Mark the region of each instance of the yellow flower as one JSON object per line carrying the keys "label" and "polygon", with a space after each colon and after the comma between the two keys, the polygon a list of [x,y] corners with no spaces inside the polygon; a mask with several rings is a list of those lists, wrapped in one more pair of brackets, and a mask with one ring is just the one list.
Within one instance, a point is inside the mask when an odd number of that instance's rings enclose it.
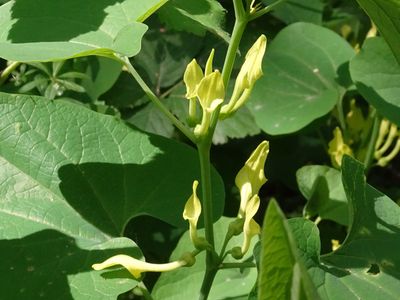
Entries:
{"label": "yellow flower", "polygon": [[197,195],[198,180],[194,180],[192,187],[192,194],[186,203],[184,208],[183,215],[183,219],[188,220],[189,224],[189,233],[191,240],[193,244],[197,249],[202,250],[210,247],[209,243],[202,237],[197,237],[197,223],[202,210],[200,201]]}
{"label": "yellow flower", "polygon": [[343,138],[342,133],[339,127],[336,127],[333,133],[334,134],[334,138],[329,142],[328,147],[328,152],[330,156],[332,165],[336,168],[340,168],[342,160],[342,158],[345,154],[353,157],[353,153],[350,147],[344,142]]}
{"label": "yellow flower", "polygon": [[260,227],[257,223],[253,218],[257,212],[260,204],[260,199],[258,195],[254,195],[247,203],[244,215],[243,234],[244,234],[242,246],[240,247],[234,247],[231,251],[232,256],[237,259],[241,259],[247,252],[250,246],[251,241],[254,236],[260,233]]}
{"label": "yellow flower", "polygon": [[181,259],[173,262],[162,264],[158,264],[148,263],[134,258],[127,255],[116,255],[108,259],[101,263],[91,265],[94,270],[100,270],[117,265],[121,265],[124,267],[137,279],[141,278],[141,273],[146,272],[162,272],[169,271],[185,266],[189,266],[193,265],[195,261],[194,256],[187,252]]}
{"label": "yellow flower", "polygon": [[201,124],[197,125],[194,132],[195,132],[196,136],[200,136],[204,135],[207,131],[209,127],[212,115],[219,105],[221,105],[225,96],[225,89],[220,71],[216,70],[203,78],[198,86],[197,91],[197,96],[199,100],[203,112]]}
{"label": "yellow flower", "polygon": [[193,183],[192,188],[193,193],[187,201],[184,208],[183,215],[183,219],[188,220],[189,222],[190,233],[190,237],[193,243],[197,238],[197,224],[199,217],[201,213],[201,203],[197,195],[197,192],[198,182],[196,179]]}
{"label": "yellow flower", "polygon": [[261,35],[247,53],[243,64],[236,79],[233,93],[231,98],[228,104],[224,105],[221,109],[221,119],[226,118],[233,113],[243,105],[246,101],[250,95],[256,81],[263,75],[262,70],[262,62],[266,48],[267,40],[265,35]]}
{"label": "yellow flower", "polygon": [[265,176],[264,169],[265,162],[269,152],[269,143],[266,141],[264,141],[258,145],[258,146],[252,153],[242,168],[238,173],[235,179],[235,185],[239,188],[240,192],[241,200],[239,212],[239,217],[244,217],[247,205],[250,198],[257,194],[262,185],[267,181]]}
{"label": "yellow flower", "polygon": [[187,91],[185,96],[188,100],[189,99],[196,97],[197,93],[197,87],[204,76],[203,77],[203,72],[201,68],[197,63],[197,62],[194,58],[188,65],[185,71],[183,79],[186,86]]}
{"label": "yellow flower", "polygon": [[241,251],[243,255],[248,251],[252,237],[260,233],[260,226],[255,222],[253,218],[256,213],[257,213],[260,203],[260,199],[258,195],[254,195],[248,202],[246,207],[245,216],[244,227],[243,225],[244,238],[242,246]]}
{"label": "yellow flower", "polygon": [[[384,167],[400,152],[400,134],[396,125],[389,122],[389,121],[385,119],[381,121],[380,128],[377,140],[375,146],[374,158],[377,160],[377,165]],[[396,142],[394,146],[392,145]],[[389,149],[392,149],[388,152],[388,151]]]}

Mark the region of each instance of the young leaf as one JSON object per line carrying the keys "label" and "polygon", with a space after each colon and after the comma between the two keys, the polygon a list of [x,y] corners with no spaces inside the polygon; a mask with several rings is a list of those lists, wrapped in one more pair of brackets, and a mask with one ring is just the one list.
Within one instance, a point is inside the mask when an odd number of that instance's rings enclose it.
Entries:
{"label": "young leaf", "polygon": [[132,0],[88,0],[83,2],[79,0],[41,0],[35,1],[25,0],[9,1],[0,7],[0,57],[10,60],[23,62],[60,60],[74,57],[91,55],[112,56],[114,52],[128,56],[133,56],[139,52],[141,39],[148,26],[140,23],[142,16],[165,1],[157,0],[140,1]]}
{"label": "young leaf", "polygon": [[334,32],[322,27],[306,23],[297,23],[288,26],[279,33],[267,50],[263,66],[264,75],[256,84],[248,103],[255,117],[256,122],[266,133],[275,135],[291,133],[299,130],[318,118],[328,113],[343,95],[345,89],[337,83],[337,79],[346,67],[346,64],[355,52],[348,43]]}
{"label": "young leaf", "polygon": [[356,85],[358,90],[368,102],[376,108],[378,112],[393,122],[400,126],[400,65],[396,60],[385,40],[379,37],[375,37],[366,40],[361,50],[350,62],[350,70],[351,76]]}

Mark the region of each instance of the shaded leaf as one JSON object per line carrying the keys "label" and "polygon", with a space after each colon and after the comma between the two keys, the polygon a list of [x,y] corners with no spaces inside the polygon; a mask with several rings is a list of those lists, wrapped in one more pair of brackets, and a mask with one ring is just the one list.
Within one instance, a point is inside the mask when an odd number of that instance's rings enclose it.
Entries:
{"label": "shaded leaf", "polygon": [[305,166],[298,170],[296,174],[298,186],[301,193],[308,201],[304,209],[304,211],[307,215],[312,216],[318,215],[321,219],[329,219],[344,225],[348,225],[348,208],[347,199],[341,180],[341,174],[338,170],[325,166],[320,166],[314,165],[312,166]]}
{"label": "shaded leaf", "polygon": [[111,59],[103,57],[89,57],[88,60],[89,64],[86,73],[89,76],[83,80],[82,85],[92,100],[98,100],[100,96],[109,90],[115,83],[119,77],[123,68],[121,63]]}
{"label": "shaded leaf", "polygon": [[371,38],[366,40],[361,50],[350,62],[350,68],[351,76],[356,85],[358,90],[367,101],[376,108],[378,112],[391,121],[400,126],[400,65],[396,60],[390,49],[386,43],[381,37]]}
{"label": "shaded leaf", "polygon": [[399,18],[400,12],[400,2],[397,0],[356,0],[360,5],[367,13],[379,30],[389,45],[395,56],[400,65],[400,22]]}

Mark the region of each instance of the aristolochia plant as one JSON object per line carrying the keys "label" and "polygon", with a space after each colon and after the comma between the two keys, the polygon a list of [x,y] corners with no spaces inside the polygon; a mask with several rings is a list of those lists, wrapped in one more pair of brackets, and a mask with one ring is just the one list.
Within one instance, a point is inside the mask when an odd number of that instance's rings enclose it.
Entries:
{"label": "aristolochia plant", "polygon": [[[240,192],[241,200],[237,219],[229,225],[222,249],[215,249],[212,218],[212,204],[210,178],[210,167],[209,154],[213,135],[218,120],[228,118],[234,114],[248,99],[256,81],[262,76],[261,64],[266,48],[267,41],[265,36],[261,35],[249,50],[235,83],[232,96],[224,106],[227,82],[230,76],[223,76],[219,70],[213,70],[213,64],[214,50],[212,50],[206,63],[204,72],[194,58],[187,66],[183,79],[186,86],[186,96],[189,106],[187,119],[193,130],[188,132],[184,131],[197,146],[200,158],[201,170],[202,202],[197,195],[198,180],[193,181],[192,194],[184,207],[183,218],[188,221],[190,237],[194,250],[188,249],[179,260],[164,264],[155,264],[144,262],[128,256],[119,254],[92,266],[96,270],[100,270],[117,265],[123,265],[135,278],[139,278],[142,272],[162,272],[174,270],[181,267],[191,267],[195,262],[195,256],[203,251],[207,253],[206,263],[207,267],[201,291],[201,298],[206,299],[210,291],[213,280],[220,266],[229,254],[236,259],[241,259],[248,252],[252,238],[260,233],[260,227],[253,218],[259,208],[260,200],[258,193],[262,185],[267,181],[264,174],[264,166],[269,150],[268,142],[264,141],[256,148],[237,175],[235,182]],[[227,66],[223,70],[232,66],[241,33],[233,34],[226,62]],[[243,243],[226,251],[227,244],[232,237],[243,233]],[[205,229],[205,237],[199,237],[197,233],[197,223],[203,209]],[[250,16],[253,10],[252,5],[248,6],[245,16]],[[246,26],[240,17],[234,31],[240,26]],[[201,118],[196,117],[198,105],[201,109]],[[240,268],[242,264],[238,263],[236,267]]]}

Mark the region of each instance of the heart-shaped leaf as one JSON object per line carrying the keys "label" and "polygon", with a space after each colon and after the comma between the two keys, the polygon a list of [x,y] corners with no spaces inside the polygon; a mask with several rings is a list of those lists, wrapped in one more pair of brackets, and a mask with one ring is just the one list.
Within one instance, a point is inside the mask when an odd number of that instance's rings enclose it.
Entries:
{"label": "heart-shaped leaf", "polygon": [[[0,100],[0,239],[0,255],[4,263],[0,264],[0,281],[7,289],[3,288],[1,293],[8,299],[22,298],[27,299],[40,298],[42,293],[50,299],[82,299],[93,298],[115,299],[116,295],[135,286],[136,280],[126,278],[126,274],[91,271],[90,265],[117,253],[125,253],[140,257],[140,253],[134,243],[126,239],[111,239],[122,233],[126,224],[132,217],[142,214],[149,214],[177,226],[188,226],[181,217],[186,200],[190,195],[193,180],[199,178],[198,160],[195,151],[185,145],[156,136],[148,135],[128,126],[119,119],[93,112],[81,106],[61,101],[54,102],[40,97],[16,96],[0,93]],[[215,218],[220,217],[223,207],[223,189],[221,179],[213,172]],[[110,277],[115,279],[109,281],[105,279]]]}
{"label": "heart-shaped leaf", "polygon": [[331,30],[316,25],[305,23],[296,23],[288,26],[279,33],[267,49],[263,65],[264,75],[256,84],[249,103],[258,125],[266,132],[273,135],[292,133],[299,130],[330,111],[342,96],[345,90],[338,82],[339,80],[345,86],[350,84],[344,77],[346,64],[355,53],[347,42]]}
{"label": "heart-shaped leaf", "polygon": [[0,57],[8,60],[25,62],[34,61],[47,61],[65,59],[74,57],[91,55],[112,56],[114,52],[128,56],[133,56],[139,52],[141,39],[148,26],[141,23],[145,18],[163,4],[166,0],[150,0],[146,1],[126,0],[87,0],[83,2],[79,0],[39,0],[35,1],[27,0],[9,1],[0,7]]}
{"label": "heart-shaped leaf", "polygon": [[378,112],[393,122],[400,126],[400,65],[396,60],[385,40],[379,37],[371,38],[366,40],[361,50],[350,62],[350,68],[351,76],[356,85],[358,90],[368,102],[376,108]]}
{"label": "heart-shaped leaf", "polygon": [[343,158],[342,169],[342,177],[343,183],[350,207],[349,232],[341,247],[331,254],[320,256],[320,242],[318,229],[314,223],[308,220],[297,218],[289,221],[301,252],[313,281],[322,299],[397,299],[400,292],[399,280],[400,258],[395,250],[400,248],[400,223],[399,219],[400,209],[398,205],[389,198],[366,183],[362,164],[347,156]]}

